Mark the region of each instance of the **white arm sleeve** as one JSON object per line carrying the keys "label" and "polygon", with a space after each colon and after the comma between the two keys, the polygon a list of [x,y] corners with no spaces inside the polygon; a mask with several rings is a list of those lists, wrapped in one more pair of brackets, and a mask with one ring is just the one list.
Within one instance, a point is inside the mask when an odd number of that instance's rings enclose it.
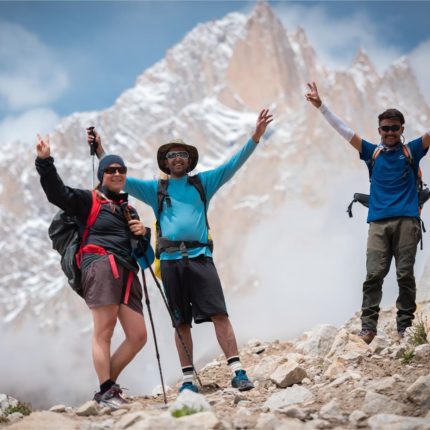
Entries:
{"label": "white arm sleeve", "polygon": [[343,137],[349,142],[351,141],[354,135],[354,131],[345,124],[342,119],[340,119],[337,115],[330,111],[326,105],[322,104],[319,109],[329,124]]}

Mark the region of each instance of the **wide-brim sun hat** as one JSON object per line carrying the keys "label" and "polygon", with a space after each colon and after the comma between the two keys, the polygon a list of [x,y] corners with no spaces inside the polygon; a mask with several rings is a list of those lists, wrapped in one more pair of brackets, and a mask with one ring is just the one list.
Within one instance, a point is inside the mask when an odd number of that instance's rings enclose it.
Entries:
{"label": "wide-brim sun hat", "polygon": [[170,174],[170,170],[165,166],[166,156],[170,149],[176,146],[183,147],[188,153],[191,159],[191,162],[189,167],[189,171],[192,171],[197,165],[199,156],[197,148],[191,145],[186,144],[182,139],[174,139],[163,145],[159,147],[157,154],[157,160],[160,170],[167,174]]}

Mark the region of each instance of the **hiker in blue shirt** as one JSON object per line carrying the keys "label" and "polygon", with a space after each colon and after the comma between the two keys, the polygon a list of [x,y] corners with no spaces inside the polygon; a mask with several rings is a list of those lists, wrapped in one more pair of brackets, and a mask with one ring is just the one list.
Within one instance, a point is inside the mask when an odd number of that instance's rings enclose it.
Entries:
{"label": "hiker in blue shirt", "polygon": [[[196,167],[198,160],[198,148],[177,139],[163,145],[158,149],[157,158],[159,168],[170,176],[164,188],[160,189],[159,180],[144,180],[127,177],[125,188],[126,192],[151,206],[158,221],[159,226],[157,247],[160,253],[161,267],[161,274],[169,305],[174,316],[173,322],[191,355],[185,350],[177,333],[175,339],[183,374],[183,381],[180,391],[186,389],[198,391],[193,379],[191,322],[199,323],[213,321],[217,339],[225,355],[233,375],[232,386],[242,391],[248,390],[254,387],[241,366],[235,335],[227,313],[221,282],[213,262],[206,213],[210,201],[218,189],[229,180],[253,153],[272,118],[268,110],[264,109],[260,112],[252,138],[229,160],[217,168],[197,174],[198,180],[202,187],[202,196],[197,186],[192,184],[192,177],[187,174]],[[102,157],[104,153],[99,136],[96,132],[94,137],[88,134],[88,143],[93,143],[95,138],[97,155]]]}
{"label": "hiker in blue shirt", "polygon": [[377,324],[382,296],[382,287],[383,281],[389,270],[392,258],[395,258],[399,293],[396,303],[397,309],[397,331],[400,338],[404,337],[405,329],[411,326],[416,308],[416,287],[414,273],[414,267],[417,245],[421,238],[420,217],[417,187],[419,162],[426,154],[430,145],[430,131],[405,145],[403,135],[405,119],[402,113],[396,109],[389,109],[378,115],[378,131],[381,138],[379,145],[372,144],[360,137],[322,103],[315,83],[308,84],[309,88],[306,98],[311,104],[319,109],[330,125],[360,153],[360,158],[368,164],[371,177],[368,218],[369,228],[367,247],[367,275],[363,287],[363,296],[361,320],[362,328],[358,335],[367,343],[371,343],[377,332]]}

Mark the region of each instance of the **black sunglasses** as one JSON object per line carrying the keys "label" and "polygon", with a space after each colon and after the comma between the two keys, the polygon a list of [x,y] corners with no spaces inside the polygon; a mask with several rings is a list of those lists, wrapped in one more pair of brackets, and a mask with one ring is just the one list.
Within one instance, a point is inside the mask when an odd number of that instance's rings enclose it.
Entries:
{"label": "black sunglasses", "polygon": [[104,169],[104,173],[109,174],[114,174],[117,172],[120,174],[126,174],[127,172],[127,167],[123,166],[118,166],[120,167],[107,167]]}
{"label": "black sunglasses", "polygon": [[385,132],[387,132],[391,131],[396,132],[400,130],[402,126],[397,124],[389,126],[388,125],[380,126],[379,129]]}
{"label": "black sunglasses", "polygon": [[177,157],[179,157],[185,159],[189,158],[189,155],[187,151],[170,151],[166,154],[166,158],[169,159],[174,159]]}

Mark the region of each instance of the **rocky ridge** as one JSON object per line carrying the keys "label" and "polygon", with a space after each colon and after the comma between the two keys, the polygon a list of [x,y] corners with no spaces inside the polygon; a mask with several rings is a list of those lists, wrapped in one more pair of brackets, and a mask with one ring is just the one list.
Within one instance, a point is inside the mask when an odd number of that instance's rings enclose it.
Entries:
{"label": "rocky ridge", "polygon": [[[132,398],[132,403],[116,411],[102,408],[93,401],[89,401],[78,408],[56,405],[48,411],[36,411],[25,417],[18,413],[9,415],[9,423],[2,425],[9,430],[61,429],[66,430],[96,430],[113,429],[117,430],[170,429],[192,430],[203,429],[262,429],[266,430],[309,429],[326,429],[419,430],[430,429],[430,328],[427,324],[430,302],[420,304],[419,319],[426,326],[427,342],[415,347],[412,342],[418,326],[408,329],[405,339],[399,339],[394,326],[395,313],[393,309],[381,311],[379,335],[368,346],[355,334],[360,321],[357,314],[341,328],[321,324],[294,341],[263,342],[251,339],[240,351],[242,360],[255,384],[255,389],[242,393],[230,387],[230,374],[222,356],[207,364],[199,373],[203,386],[199,395],[186,391],[176,399],[178,386],[167,389],[168,407],[164,405],[158,387],[156,395]],[[178,418],[172,416],[172,412],[185,406],[202,411]],[[0,411],[11,405],[16,405],[17,401],[4,395],[0,395]]]}

